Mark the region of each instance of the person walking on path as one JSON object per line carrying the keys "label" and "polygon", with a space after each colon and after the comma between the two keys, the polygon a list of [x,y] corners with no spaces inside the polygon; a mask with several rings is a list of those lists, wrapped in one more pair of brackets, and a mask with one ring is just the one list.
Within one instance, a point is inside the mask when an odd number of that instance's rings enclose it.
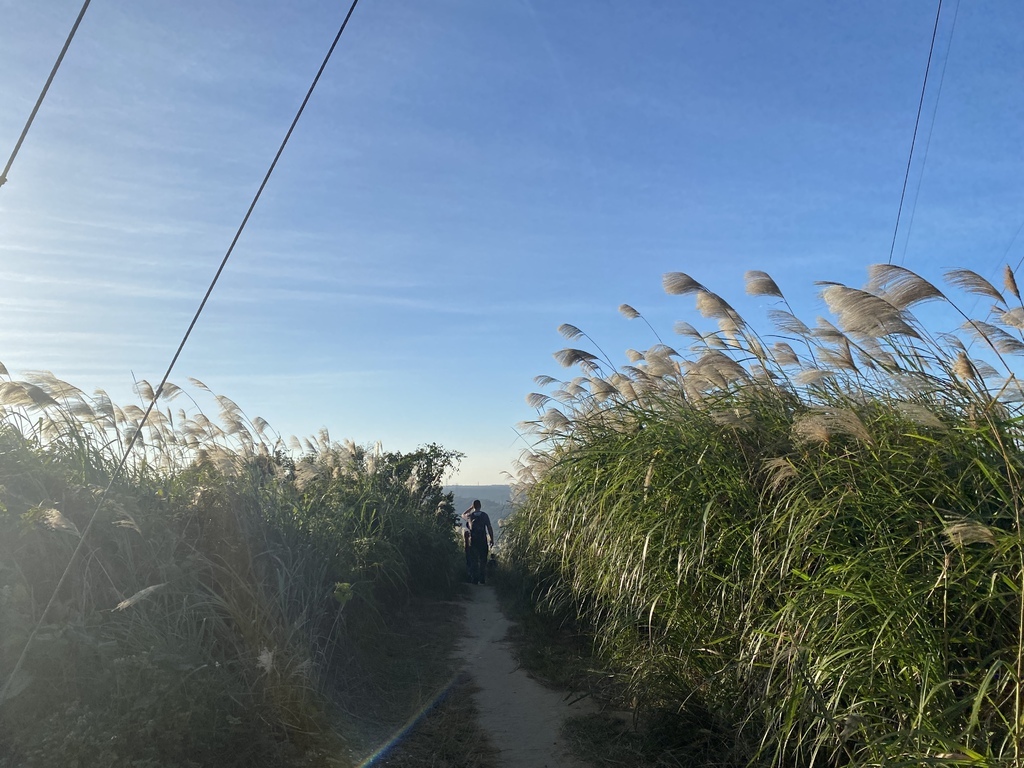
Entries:
{"label": "person walking on path", "polygon": [[467,521],[469,532],[469,545],[470,579],[475,584],[484,584],[486,579],[486,570],[488,555],[488,548],[494,544],[494,535],[489,516],[481,508],[480,500],[474,500],[473,505],[463,513],[463,518]]}

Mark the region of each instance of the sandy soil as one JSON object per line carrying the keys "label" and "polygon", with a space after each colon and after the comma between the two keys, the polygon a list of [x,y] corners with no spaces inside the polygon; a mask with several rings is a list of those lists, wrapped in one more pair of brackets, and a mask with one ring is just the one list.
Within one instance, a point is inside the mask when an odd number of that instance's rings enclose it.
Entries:
{"label": "sandy soil", "polygon": [[559,732],[566,717],[592,711],[589,698],[571,705],[564,694],[546,688],[518,667],[505,638],[511,624],[501,612],[491,587],[480,585],[472,588],[466,614],[466,633],[458,651],[480,690],[474,696],[483,728],[500,754],[501,765],[505,768],[587,768],[584,764],[571,757]]}

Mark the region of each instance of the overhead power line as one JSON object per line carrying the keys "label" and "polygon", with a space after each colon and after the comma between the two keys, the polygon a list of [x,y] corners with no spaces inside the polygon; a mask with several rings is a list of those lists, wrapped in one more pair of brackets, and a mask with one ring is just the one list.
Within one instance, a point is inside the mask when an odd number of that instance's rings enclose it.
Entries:
{"label": "overhead power line", "polygon": [[80,552],[114,483],[125,465],[143,428],[163,391],[172,371],[224,269],[261,195],[344,31],[359,0],[353,0],[339,29],[285,135],[226,252],[209,286],[175,352],[136,429],[129,440],[117,465],[88,523],[82,532],[68,563],[30,635],[13,669],[0,691],[0,703],[4,700],[8,690],[19,672],[43,621],[70,573],[73,564]]}
{"label": "overhead power line", "polygon": [[919,102],[915,124],[899,205],[887,264],[891,264],[902,211],[904,203],[915,145],[923,107],[928,80],[942,8],[942,0],[939,0],[933,30]]}
{"label": "overhead power line", "polygon": [[954,9],[952,21],[950,25],[949,39],[946,49],[946,53],[935,94],[924,152],[921,162],[921,171],[919,175],[915,192],[902,253],[900,262],[901,266],[905,259],[913,226],[922,183],[924,176],[924,171],[927,164],[930,146],[934,133],[934,127],[943,86],[952,48],[959,11],[960,0],[957,1]]}
{"label": "overhead power line", "polygon": [[0,188],[7,180],[7,176],[41,105],[86,12],[91,0],[85,0],[74,24],[56,60],[31,112],[11,154],[0,176]]}

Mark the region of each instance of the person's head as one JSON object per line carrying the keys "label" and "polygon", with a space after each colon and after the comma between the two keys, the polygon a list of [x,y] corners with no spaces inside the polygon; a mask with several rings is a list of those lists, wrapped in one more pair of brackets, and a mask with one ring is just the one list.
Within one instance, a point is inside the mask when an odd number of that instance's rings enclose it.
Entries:
{"label": "person's head", "polygon": [[475,512],[480,512],[481,510],[481,501],[479,500],[474,500],[473,503],[473,507]]}

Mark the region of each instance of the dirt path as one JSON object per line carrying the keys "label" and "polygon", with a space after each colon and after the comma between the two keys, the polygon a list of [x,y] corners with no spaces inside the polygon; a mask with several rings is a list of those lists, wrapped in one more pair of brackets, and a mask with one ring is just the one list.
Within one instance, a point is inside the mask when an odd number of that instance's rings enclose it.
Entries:
{"label": "dirt path", "polygon": [[589,699],[570,706],[561,694],[544,687],[519,667],[505,638],[511,624],[500,611],[492,588],[488,586],[474,586],[466,613],[466,635],[458,650],[479,689],[474,696],[482,726],[499,752],[500,764],[506,768],[587,768],[584,764],[571,757],[559,733],[566,716],[588,713]]}

